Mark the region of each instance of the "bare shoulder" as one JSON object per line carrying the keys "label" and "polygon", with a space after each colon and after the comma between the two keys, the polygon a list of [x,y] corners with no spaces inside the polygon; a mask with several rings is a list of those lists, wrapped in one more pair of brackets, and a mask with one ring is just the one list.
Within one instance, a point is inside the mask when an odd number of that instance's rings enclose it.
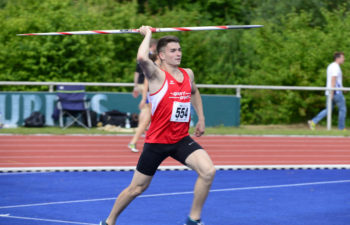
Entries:
{"label": "bare shoulder", "polygon": [[186,71],[190,78],[193,83],[194,80],[194,74],[192,70],[193,69],[188,68],[184,68],[185,72]]}

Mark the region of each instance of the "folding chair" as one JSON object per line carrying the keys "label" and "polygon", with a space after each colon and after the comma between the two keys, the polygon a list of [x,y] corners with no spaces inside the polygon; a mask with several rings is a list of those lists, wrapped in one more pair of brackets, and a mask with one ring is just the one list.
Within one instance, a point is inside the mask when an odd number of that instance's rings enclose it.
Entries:
{"label": "folding chair", "polygon": [[[57,108],[59,112],[59,123],[61,128],[65,129],[75,123],[84,127],[87,129],[91,128],[91,117],[89,109],[90,105],[88,100],[86,99],[85,90],[84,86],[59,85],[56,90],[58,99],[57,102]],[[83,123],[82,118],[83,113],[87,114],[86,115],[87,121],[87,126]],[[64,124],[64,118],[69,117],[71,120]]]}

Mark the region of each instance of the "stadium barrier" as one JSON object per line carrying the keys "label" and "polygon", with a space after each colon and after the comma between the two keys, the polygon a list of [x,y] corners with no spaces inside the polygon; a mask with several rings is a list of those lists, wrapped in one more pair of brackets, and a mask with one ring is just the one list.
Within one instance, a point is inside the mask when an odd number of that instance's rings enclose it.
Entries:
{"label": "stadium barrier", "polygon": [[[222,89],[236,89],[236,98],[241,98],[241,89],[255,89],[278,90],[288,90],[311,91],[324,91],[329,90],[327,91],[337,90],[346,91],[350,91],[350,88],[345,87],[343,88],[332,88],[318,87],[296,86],[277,86],[255,85],[226,85],[204,84],[197,84],[197,88]],[[4,81],[0,81],[0,85],[23,86],[23,85],[28,86],[49,86],[49,92],[54,92],[54,86],[59,85],[77,85],[92,86],[115,87],[132,87],[135,85],[132,83],[105,83],[83,82],[36,82]],[[327,118],[327,129],[331,131],[331,124],[332,112],[331,107],[328,107]],[[331,106],[332,102],[329,96],[327,100],[327,105]]]}

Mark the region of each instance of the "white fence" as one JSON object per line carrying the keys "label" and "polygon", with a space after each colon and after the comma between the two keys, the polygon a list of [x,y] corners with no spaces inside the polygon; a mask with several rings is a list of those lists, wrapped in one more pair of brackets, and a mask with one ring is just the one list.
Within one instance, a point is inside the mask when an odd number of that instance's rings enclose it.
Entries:
{"label": "white fence", "polygon": [[[241,89],[254,89],[277,90],[288,90],[311,91],[326,91],[326,90],[330,91],[335,90],[350,91],[350,88],[332,88],[318,87],[296,86],[275,86],[253,85],[225,85],[203,84],[197,84],[197,88],[221,89],[236,89],[236,97],[241,97]],[[93,86],[116,87],[132,87],[135,85],[132,83],[105,83],[83,82],[31,82],[9,81],[0,81],[0,85],[23,86],[23,85],[28,86],[49,86],[49,92],[54,92],[54,86],[61,85],[76,85]],[[327,129],[331,131],[332,106],[331,108],[332,101],[330,97],[328,97],[327,102]]]}

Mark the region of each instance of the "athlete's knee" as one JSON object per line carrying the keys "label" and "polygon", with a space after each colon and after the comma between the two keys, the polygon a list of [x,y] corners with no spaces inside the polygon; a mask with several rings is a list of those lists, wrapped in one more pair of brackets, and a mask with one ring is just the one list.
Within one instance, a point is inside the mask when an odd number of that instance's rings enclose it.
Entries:
{"label": "athlete's knee", "polygon": [[136,197],[140,195],[147,189],[148,185],[130,185],[128,188],[128,192],[130,196]]}
{"label": "athlete's knee", "polygon": [[216,168],[213,166],[211,166],[211,167],[207,174],[208,178],[212,180],[214,179],[216,172]]}
{"label": "athlete's knee", "polygon": [[200,177],[206,181],[211,183],[213,180],[215,176],[216,172],[216,170],[214,166],[209,166],[209,167],[202,171],[199,175]]}

